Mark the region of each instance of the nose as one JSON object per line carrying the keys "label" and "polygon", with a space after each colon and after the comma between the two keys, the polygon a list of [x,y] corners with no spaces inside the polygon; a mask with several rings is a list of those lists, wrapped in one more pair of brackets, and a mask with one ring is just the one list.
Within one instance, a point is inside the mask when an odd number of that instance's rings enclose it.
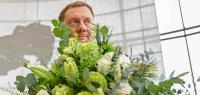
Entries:
{"label": "nose", "polygon": [[85,32],[86,30],[86,26],[84,22],[85,21],[81,21],[79,27],[79,32]]}

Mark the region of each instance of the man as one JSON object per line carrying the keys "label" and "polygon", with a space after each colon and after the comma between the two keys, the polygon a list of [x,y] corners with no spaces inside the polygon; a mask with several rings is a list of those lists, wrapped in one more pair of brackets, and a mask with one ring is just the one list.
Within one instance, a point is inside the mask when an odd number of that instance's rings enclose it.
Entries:
{"label": "man", "polygon": [[72,3],[66,6],[61,12],[59,16],[59,21],[64,21],[66,25],[72,29],[72,31],[70,33],[70,37],[74,37],[76,33],[77,35],[78,33],[78,39],[79,41],[84,43],[90,41],[92,37],[92,26],[93,18],[94,14],[91,6],[86,3],[81,1],[77,1],[77,2]]}

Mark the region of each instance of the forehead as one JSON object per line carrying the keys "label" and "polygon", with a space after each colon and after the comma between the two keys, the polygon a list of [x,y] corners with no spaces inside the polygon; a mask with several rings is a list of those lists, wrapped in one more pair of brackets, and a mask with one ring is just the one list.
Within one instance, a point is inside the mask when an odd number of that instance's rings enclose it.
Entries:
{"label": "forehead", "polygon": [[73,7],[68,9],[65,13],[65,19],[69,19],[74,17],[78,17],[91,18],[92,20],[92,14],[89,9],[90,8],[88,8],[85,6],[80,6],[78,7]]}

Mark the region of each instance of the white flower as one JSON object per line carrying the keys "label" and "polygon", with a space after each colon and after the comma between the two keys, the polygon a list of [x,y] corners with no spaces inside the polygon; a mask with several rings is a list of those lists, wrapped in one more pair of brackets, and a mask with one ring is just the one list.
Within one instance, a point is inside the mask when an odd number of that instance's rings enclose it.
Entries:
{"label": "white flower", "polygon": [[120,85],[116,92],[117,94],[118,95],[130,95],[131,91],[133,90],[131,86],[129,84],[127,80],[123,80],[120,84]]}
{"label": "white flower", "polygon": [[44,91],[43,89],[39,91],[36,95],[49,95],[49,94],[45,89]]}
{"label": "white flower", "polygon": [[106,54],[102,56],[102,58],[97,61],[97,70],[102,73],[104,74],[108,74],[110,67],[112,63],[111,60],[114,53],[113,52],[110,52],[106,53]]}
{"label": "white flower", "polygon": [[114,52],[110,52],[106,53],[103,57],[104,58],[107,60],[111,61],[112,58],[114,54]]}
{"label": "white flower", "polygon": [[124,55],[120,55],[117,61],[118,65],[119,63],[123,68],[124,69],[128,67],[129,65],[130,63],[131,65],[131,62],[128,56]]}
{"label": "white flower", "polygon": [[101,59],[103,60],[99,60],[97,63],[97,70],[102,73],[105,74],[107,74],[109,71],[111,63],[112,62],[107,60]]}

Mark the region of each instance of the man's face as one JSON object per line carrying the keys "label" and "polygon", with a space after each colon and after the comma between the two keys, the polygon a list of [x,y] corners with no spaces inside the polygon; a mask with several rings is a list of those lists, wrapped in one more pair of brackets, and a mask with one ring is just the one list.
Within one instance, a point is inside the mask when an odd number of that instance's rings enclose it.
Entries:
{"label": "man's face", "polygon": [[70,37],[74,37],[76,33],[77,35],[78,33],[78,39],[79,41],[84,43],[89,41],[91,39],[92,35],[92,25],[93,17],[90,11],[87,7],[83,6],[79,6],[81,7],[76,7],[68,9],[65,13],[65,17],[64,20],[67,26],[71,28],[73,30],[70,33]]}

